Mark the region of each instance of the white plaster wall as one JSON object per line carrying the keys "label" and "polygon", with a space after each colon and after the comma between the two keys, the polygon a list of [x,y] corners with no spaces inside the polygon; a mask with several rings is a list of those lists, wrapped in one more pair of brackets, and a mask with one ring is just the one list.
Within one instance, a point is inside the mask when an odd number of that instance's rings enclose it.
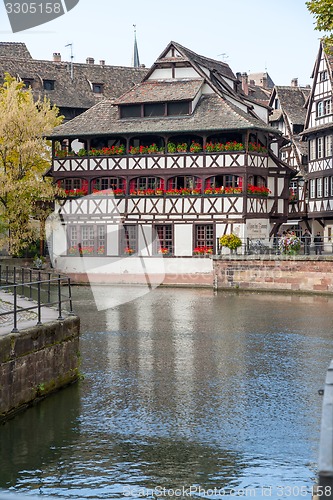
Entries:
{"label": "white plaster wall", "polygon": [[193,224],[175,224],[174,229],[174,235],[175,247],[174,252],[176,256],[192,256],[192,244],[193,238],[192,234],[193,230]]}
{"label": "white plaster wall", "polygon": [[155,70],[149,78],[149,80],[164,79],[168,79],[172,78],[172,69],[170,68],[158,68],[160,69],[155,69]]}
{"label": "white plaster wall", "polygon": [[176,67],[175,70],[175,77],[176,79],[189,78],[194,78],[198,79],[199,77],[198,73],[191,67]]}

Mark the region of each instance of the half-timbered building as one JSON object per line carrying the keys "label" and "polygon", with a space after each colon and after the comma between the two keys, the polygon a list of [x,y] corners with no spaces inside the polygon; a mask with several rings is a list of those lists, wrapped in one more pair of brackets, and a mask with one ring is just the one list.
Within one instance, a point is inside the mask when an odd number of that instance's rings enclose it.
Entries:
{"label": "half-timbered building", "polygon": [[333,72],[333,56],[325,52],[323,42],[320,46],[312,75],[313,83],[308,104],[304,131],[302,135],[307,140],[308,148],[308,201],[307,206],[309,223],[313,233],[319,231],[324,235],[325,243],[331,245],[333,226],[333,121],[332,98]]}
{"label": "half-timbered building", "polygon": [[269,119],[271,126],[276,128],[282,132],[283,136],[287,139],[285,144],[280,148],[280,158],[290,166],[294,170],[296,174],[290,182],[289,193],[289,220],[294,219],[296,226],[301,226],[302,222],[306,220],[307,216],[306,202],[307,182],[306,184],[308,155],[307,144],[302,139],[300,134],[303,133],[306,116],[306,106],[311,90],[310,86],[306,87],[299,87],[297,79],[293,79],[290,86],[274,86],[270,99],[269,104],[272,109]]}
{"label": "half-timbered building", "polygon": [[[139,252],[141,241],[152,240],[152,234],[157,234],[161,244],[151,250],[169,257],[189,257],[200,254],[209,254],[217,251],[217,238],[224,234],[235,233],[244,241],[248,238],[265,238],[267,242],[287,218],[288,212],[289,180],[293,172],[278,156],[279,148],[284,142],[281,132],[271,127],[268,122],[269,108],[244,93],[241,83],[227,64],[201,56],[172,41],[158,58],[140,84],[134,86],[115,101],[103,100],[81,115],[57,128],[53,134],[53,158],[52,175],[70,198],[63,204],[62,213],[68,224],[66,245],[62,250],[63,256],[75,258],[79,252],[102,258]],[[110,227],[122,223],[121,231],[111,231]],[[79,195],[90,195],[84,202]]]}

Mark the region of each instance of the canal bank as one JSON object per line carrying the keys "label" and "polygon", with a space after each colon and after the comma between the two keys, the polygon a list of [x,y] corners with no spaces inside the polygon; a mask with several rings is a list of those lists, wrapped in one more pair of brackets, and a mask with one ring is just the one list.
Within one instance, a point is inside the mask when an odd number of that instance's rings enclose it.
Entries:
{"label": "canal bank", "polygon": [[161,258],[157,267],[151,263],[155,258],[145,257],[145,272],[137,273],[139,267],[136,263],[137,257],[129,257],[108,265],[108,258],[100,260],[92,258],[76,259],[59,259],[60,270],[67,273],[74,284],[98,285],[102,284],[119,285],[140,285],[154,288],[158,286],[203,288],[204,287],[225,290],[234,289],[281,292],[316,293],[333,294],[333,255],[311,256],[299,255],[295,256],[275,255],[242,255],[232,254],[226,255],[163,258],[164,269],[162,274]]}
{"label": "canal bank", "polygon": [[215,288],[222,290],[234,289],[260,291],[273,291],[305,293],[333,294],[333,256],[282,256],[278,255],[246,256],[231,255],[229,256],[214,256],[213,259]]}
{"label": "canal bank", "polygon": [[[71,288],[68,278],[37,270],[0,265],[0,280],[1,284],[0,297],[0,423],[10,418],[46,396],[78,380],[80,359],[79,349],[80,319],[72,313]],[[65,304],[69,307],[69,312],[64,311]]]}

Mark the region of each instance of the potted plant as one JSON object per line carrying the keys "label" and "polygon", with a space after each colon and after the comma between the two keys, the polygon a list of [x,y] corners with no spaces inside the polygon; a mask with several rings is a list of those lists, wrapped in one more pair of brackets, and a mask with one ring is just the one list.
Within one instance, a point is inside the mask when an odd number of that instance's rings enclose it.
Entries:
{"label": "potted plant", "polygon": [[190,148],[190,152],[194,153],[196,152],[200,152],[202,151],[202,147],[200,143],[193,141],[192,142]]}
{"label": "potted plant", "polygon": [[168,153],[175,153],[177,150],[177,148],[175,144],[176,143],[170,142],[167,145],[167,149]]}
{"label": "potted plant", "polygon": [[187,143],[183,142],[185,143],[181,143],[177,144],[177,148],[176,146],[177,152],[179,152],[185,153],[186,152],[188,147]]}
{"label": "potted plant", "polygon": [[232,233],[231,234],[227,234],[220,237],[219,242],[221,247],[225,247],[230,249],[232,253],[236,250],[237,253],[237,248],[241,247],[242,243],[241,239],[236,235]]}

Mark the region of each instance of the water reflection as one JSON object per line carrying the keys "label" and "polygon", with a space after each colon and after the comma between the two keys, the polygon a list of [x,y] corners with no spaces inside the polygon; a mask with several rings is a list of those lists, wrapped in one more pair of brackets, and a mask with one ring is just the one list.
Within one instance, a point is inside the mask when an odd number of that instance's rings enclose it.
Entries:
{"label": "water reflection", "polygon": [[[310,490],[315,478],[321,404],[317,391],[323,384],[326,369],[332,356],[333,299],[325,297],[247,294],[214,294],[209,290],[159,289],[139,300],[105,311],[97,312],[89,289],[80,286],[75,292],[77,309],[82,319],[82,351],[85,380],[78,385],[59,393],[21,415],[0,428],[0,487],[21,489],[30,492],[37,489],[41,494],[75,498],[125,498],[131,486],[132,498],[141,498],[138,488],[174,488],[198,485],[204,488],[253,488],[257,497],[262,497],[262,487],[273,487],[269,498],[278,498],[276,485],[307,486]],[[124,288],[113,288],[112,293],[124,293]]]}

